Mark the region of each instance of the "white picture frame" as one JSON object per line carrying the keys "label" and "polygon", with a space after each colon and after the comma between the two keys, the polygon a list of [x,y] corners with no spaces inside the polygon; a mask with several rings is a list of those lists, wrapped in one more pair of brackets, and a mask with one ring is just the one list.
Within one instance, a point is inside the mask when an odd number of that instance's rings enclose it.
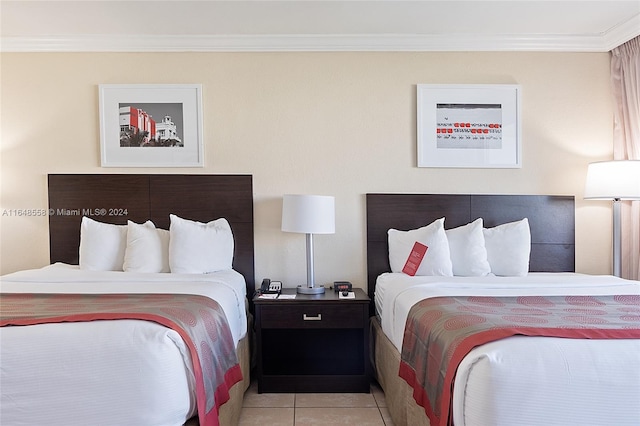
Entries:
{"label": "white picture frame", "polygon": [[522,168],[521,132],[521,86],[511,84],[472,85],[462,84],[450,85],[428,84],[418,84],[417,89],[417,167],[452,168]]}
{"label": "white picture frame", "polygon": [[198,84],[100,84],[99,89],[101,167],[204,167],[202,97],[202,86]]}

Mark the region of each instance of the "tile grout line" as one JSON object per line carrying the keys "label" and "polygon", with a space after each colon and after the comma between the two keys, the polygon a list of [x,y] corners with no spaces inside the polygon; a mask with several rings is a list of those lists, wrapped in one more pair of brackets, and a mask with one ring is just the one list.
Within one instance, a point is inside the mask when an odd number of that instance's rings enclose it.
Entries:
{"label": "tile grout line", "polygon": [[298,400],[298,393],[294,393],[294,419],[293,426],[295,426],[297,421],[298,408],[300,408],[297,406]]}

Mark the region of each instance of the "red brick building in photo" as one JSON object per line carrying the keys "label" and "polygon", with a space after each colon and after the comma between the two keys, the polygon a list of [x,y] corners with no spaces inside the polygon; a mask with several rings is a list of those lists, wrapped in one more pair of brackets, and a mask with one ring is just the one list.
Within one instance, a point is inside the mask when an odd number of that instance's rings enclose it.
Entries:
{"label": "red brick building in photo", "polygon": [[119,108],[119,114],[120,134],[125,133],[130,130],[132,130],[137,133],[146,131],[148,136],[144,139],[148,142],[151,139],[155,138],[156,132],[156,123],[151,116],[144,111],[130,106],[126,106]]}

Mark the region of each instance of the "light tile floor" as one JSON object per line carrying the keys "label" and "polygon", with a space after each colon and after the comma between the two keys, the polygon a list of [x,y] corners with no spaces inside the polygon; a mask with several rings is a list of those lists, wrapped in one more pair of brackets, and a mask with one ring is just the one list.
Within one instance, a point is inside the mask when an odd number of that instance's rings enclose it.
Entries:
{"label": "light tile floor", "polygon": [[270,393],[257,394],[257,383],[253,382],[245,394],[240,421],[240,426],[320,426],[342,425],[375,426],[393,426],[385,401],[384,394],[379,385],[375,383],[371,385],[371,393],[367,394],[361,393],[300,393],[296,394]]}

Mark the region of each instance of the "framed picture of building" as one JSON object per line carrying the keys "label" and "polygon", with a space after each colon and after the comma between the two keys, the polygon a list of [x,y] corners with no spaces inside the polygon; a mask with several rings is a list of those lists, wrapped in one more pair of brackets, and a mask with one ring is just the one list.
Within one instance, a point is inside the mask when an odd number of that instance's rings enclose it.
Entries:
{"label": "framed picture of building", "polygon": [[451,85],[421,84],[417,87],[417,151],[418,167],[467,168],[522,168],[521,131],[521,105],[520,86],[508,84],[474,85]]}
{"label": "framed picture of building", "polygon": [[99,86],[99,98],[101,163],[101,167],[204,167],[203,149],[202,86],[197,84],[146,84],[136,85],[104,84]]}

